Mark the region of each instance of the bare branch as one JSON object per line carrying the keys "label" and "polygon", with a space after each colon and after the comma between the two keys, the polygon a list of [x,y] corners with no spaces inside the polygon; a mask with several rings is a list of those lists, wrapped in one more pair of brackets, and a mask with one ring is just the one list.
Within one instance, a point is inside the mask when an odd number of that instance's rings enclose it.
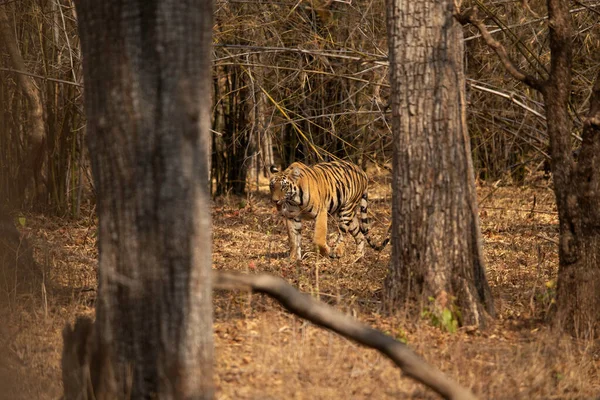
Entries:
{"label": "bare branch", "polygon": [[[263,53],[283,53],[283,52],[304,54],[328,58],[334,58],[365,63],[372,63],[376,65],[388,66],[387,56],[347,50],[333,51],[335,50],[324,51],[309,49],[286,47],[264,46],[229,44],[213,44],[213,48],[219,48],[238,49]],[[213,62],[219,62],[226,59],[238,57],[240,54],[231,54],[224,57],[214,58]]]}
{"label": "bare branch", "polygon": [[237,289],[244,289],[266,294],[280,302],[287,309],[293,313],[313,323],[331,330],[347,338],[366,346],[377,350],[393,361],[405,374],[435,391],[446,399],[476,399],[470,391],[451,380],[438,370],[424,361],[404,344],[377,330],[369,327],[350,317],[337,311],[332,307],[316,300],[309,296],[298,291],[282,279],[267,274],[251,275],[246,275],[220,271],[214,271],[213,281],[215,288],[232,290]]}
{"label": "bare branch", "polygon": [[478,7],[472,7],[459,14],[455,14],[455,18],[463,25],[469,23],[475,26],[488,46],[494,50],[508,73],[516,79],[526,84],[532,88],[541,92],[543,90],[544,82],[520,70],[510,59],[504,46],[499,41],[495,40],[483,22],[483,19],[478,16]]}
{"label": "bare branch", "polygon": [[49,77],[44,76],[28,72],[28,71],[10,68],[0,67],[0,71],[12,72],[12,73],[25,75],[28,76],[54,82],[61,83],[78,87],[83,87],[83,84],[66,80]]}
{"label": "bare branch", "polygon": [[541,113],[528,106],[521,101],[517,99],[514,93],[507,93],[500,90],[496,90],[479,85],[468,79],[467,84],[472,88],[481,91],[493,94],[500,97],[507,99],[523,109],[531,113],[545,121],[546,117]]}
{"label": "bare branch", "polygon": [[[510,29],[527,26],[527,25],[536,24],[542,21],[547,21],[549,17],[545,16],[541,17],[527,21],[507,26],[504,28],[499,28],[488,31],[492,34],[503,32],[506,32],[506,28]],[[575,4],[579,4],[583,7],[571,9],[569,12],[574,15],[580,13],[584,11],[588,11],[600,15],[600,11],[599,11],[594,8],[600,8],[600,3],[592,4],[587,5],[578,1],[575,1]],[[475,34],[464,39],[465,42],[480,38],[482,34]],[[590,30],[593,26],[589,28]]]}

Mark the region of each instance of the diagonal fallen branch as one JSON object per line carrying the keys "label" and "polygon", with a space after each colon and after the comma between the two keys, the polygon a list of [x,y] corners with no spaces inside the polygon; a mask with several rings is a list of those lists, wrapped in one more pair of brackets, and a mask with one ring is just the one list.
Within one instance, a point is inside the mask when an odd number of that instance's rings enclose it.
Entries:
{"label": "diagonal fallen branch", "polygon": [[332,307],[318,301],[307,295],[300,292],[282,279],[267,274],[247,275],[221,271],[213,271],[213,283],[215,288],[231,290],[239,289],[252,291],[266,294],[280,302],[287,309],[293,313],[315,324],[331,330],[347,338],[366,346],[377,350],[393,361],[405,374],[435,391],[446,399],[463,400],[476,399],[472,393],[447,377],[440,371],[428,364],[402,343],[346,315],[339,312]]}

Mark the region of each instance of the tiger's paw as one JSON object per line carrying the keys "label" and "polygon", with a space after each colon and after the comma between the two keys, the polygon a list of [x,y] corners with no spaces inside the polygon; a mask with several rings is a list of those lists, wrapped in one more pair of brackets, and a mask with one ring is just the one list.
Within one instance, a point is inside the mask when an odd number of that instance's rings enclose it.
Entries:
{"label": "tiger's paw", "polygon": [[328,257],[328,256],[331,257],[332,255],[331,251],[328,245],[324,244],[326,245],[315,244],[316,250],[321,256]]}
{"label": "tiger's paw", "polygon": [[330,254],[330,257],[333,258],[340,258],[344,255],[345,251],[345,247],[343,243],[339,243],[335,248]]}

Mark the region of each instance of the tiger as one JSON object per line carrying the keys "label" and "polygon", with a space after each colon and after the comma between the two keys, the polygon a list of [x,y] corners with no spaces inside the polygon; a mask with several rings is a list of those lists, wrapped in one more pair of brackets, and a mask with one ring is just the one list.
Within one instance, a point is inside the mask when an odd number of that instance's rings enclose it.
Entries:
{"label": "tiger", "polygon": [[[301,242],[301,234],[302,220],[316,220],[313,242],[321,255],[336,258],[342,257],[342,248],[343,234],[349,232],[354,237],[360,257],[364,256],[365,240],[373,249],[380,251],[388,244],[389,236],[379,245],[375,243],[369,234],[370,223],[367,216],[368,198],[367,190],[368,178],[365,172],[353,163],[340,160],[329,162],[324,162],[309,166],[299,162],[292,163],[288,168],[281,172],[274,166],[270,167],[271,175],[269,185],[271,200],[276,206],[278,213],[286,219],[290,248],[290,257],[293,261],[302,259]],[[339,233],[332,252],[327,243],[327,224],[328,214],[338,216]]]}

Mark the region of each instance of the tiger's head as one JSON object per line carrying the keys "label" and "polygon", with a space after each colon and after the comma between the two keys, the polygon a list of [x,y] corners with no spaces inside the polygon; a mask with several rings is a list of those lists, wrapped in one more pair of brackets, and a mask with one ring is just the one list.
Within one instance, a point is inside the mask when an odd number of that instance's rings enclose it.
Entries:
{"label": "tiger's head", "polygon": [[271,166],[270,169],[271,174],[269,187],[270,189],[271,198],[272,202],[276,204],[278,209],[281,209],[284,203],[288,203],[290,205],[298,205],[298,201],[297,197],[298,193],[298,187],[296,183],[300,175],[300,169],[296,167],[290,170],[289,168],[282,172],[275,166]]}

